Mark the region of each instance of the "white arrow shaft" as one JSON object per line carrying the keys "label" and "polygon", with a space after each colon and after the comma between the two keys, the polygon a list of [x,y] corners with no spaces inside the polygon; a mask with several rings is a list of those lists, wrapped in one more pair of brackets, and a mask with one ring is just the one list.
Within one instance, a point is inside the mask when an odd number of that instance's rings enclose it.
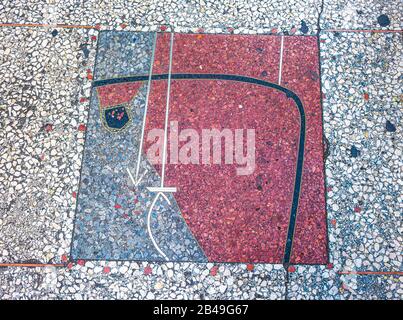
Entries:
{"label": "white arrow shaft", "polygon": [[139,174],[141,159],[143,144],[145,127],[146,123],[146,119],[149,101],[149,99],[151,88],[152,78],[153,68],[157,38],[157,33],[155,33],[153,46],[151,59],[150,60],[150,66],[148,82],[146,98],[144,110],[144,112],[142,124],[142,128],[139,146],[138,153],[136,168],[135,176],[137,181]]}
{"label": "white arrow shaft", "polygon": [[168,77],[167,86],[167,90],[166,111],[165,118],[164,139],[163,149],[162,160],[161,181],[161,187],[164,187],[165,170],[166,164],[167,141],[168,137],[168,128],[169,114],[170,94],[171,80],[172,64],[173,48],[174,34],[172,31],[170,41],[169,63]]}

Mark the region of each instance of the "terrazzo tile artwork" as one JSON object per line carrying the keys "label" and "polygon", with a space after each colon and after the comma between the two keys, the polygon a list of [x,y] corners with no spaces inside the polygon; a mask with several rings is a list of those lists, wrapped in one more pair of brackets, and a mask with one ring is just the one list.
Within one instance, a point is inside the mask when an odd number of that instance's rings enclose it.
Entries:
{"label": "terrazzo tile artwork", "polygon": [[[104,31],[100,33],[95,69],[71,253],[73,259],[100,260],[169,261],[326,264],[327,259],[326,212],[325,208],[322,125],[317,37],[292,37],[184,34]],[[218,138],[206,135],[218,132]]]}
{"label": "terrazzo tile artwork", "polygon": [[402,156],[403,2],[395,0],[321,0],[157,1],[97,0],[37,1],[1,0],[0,11],[0,299],[165,299],[366,300],[372,299],[403,300]]}

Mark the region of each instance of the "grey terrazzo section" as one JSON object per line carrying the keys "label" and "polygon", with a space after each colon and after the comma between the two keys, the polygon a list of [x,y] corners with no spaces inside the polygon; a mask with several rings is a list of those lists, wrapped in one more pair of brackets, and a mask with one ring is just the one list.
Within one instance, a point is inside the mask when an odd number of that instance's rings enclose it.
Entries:
{"label": "grey terrazzo section", "polygon": [[401,34],[372,34],[328,33],[321,37],[322,78],[324,121],[325,134],[329,142],[329,155],[326,161],[327,192],[327,203],[329,223],[329,244],[331,261],[339,271],[347,268],[359,271],[402,271],[402,229],[401,218],[402,162],[402,134],[400,126],[402,116],[401,101],[401,80],[403,67],[399,54],[402,50]]}
{"label": "grey terrazzo section", "polygon": [[[72,269],[42,268],[0,268],[0,299],[12,299],[171,299],[285,299],[285,271],[281,265],[257,265],[253,272],[246,270],[245,265],[241,264],[220,265],[215,276],[211,275],[211,270],[216,267],[212,264],[174,263],[155,264],[120,262],[88,262],[83,266],[76,265]],[[145,269],[150,269],[152,273],[148,275],[143,274]],[[105,274],[105,267],[109,268],[109,273]]]}
{"label": "grey terrazzo section", "polygon": [[[130,179],[127,168],[134,174],[140,140],[147,86],[143,85],[127,107],[132,118],[125,131],[116,133],[109,132],[101,122],[101,118],[98,97],[94,88],[90,109],[79,192],[78,196],[71,256],[74,259],[129,260],[164,261],[164,258],[153,244],[152,239],[148,232],[147,218],[154,195],[145,188],[159,186],[160,178],[155,170],[143,156],[141,160],[141,173],[146,172],[139,186],[134,186]],[[158,200],[151,214],[150,228],[155,237],[157,244],[170,260],[205,262],[206,258],[187,226],[174,199],[170,195],[172,206],[165,201]]]}
{"label": "grey terrazzo section", "polygon": [[330,1],[324,0],[324,9],[321,18],[321,25],[322,29],[360,29],[403,30],[403,2],[398,0],[357,0],[353,1],[345,0],[338,0]]}
{"label": "grey terrazzo section", "polygon": [[[16,262],[20,261],[53,262],[58,261],[61,255],[69,252],[75,203],[72,193],[77,189],[84,133],[78,130],[79,124],[86,122],[87,102],[80,102],[81,97],[89,96],[90,84],[86,79],[86,68],[94,63],[95,46],[90,39],[92,31],[84,30],[60,30],[56,33],[48,29],[0,28],[0,72],[2,79],[0,86],[0,192],[1,196],[0,233],[0,262]],[[80,47],[85,44],[88,49],[88,56],[84,55]]]}
{"label": "grey terrazzo section", "polygon": [[100,32],[99,35],[95,74],[95,80],[114,78],[137,75],[148,75],[150,68],[150,63],[155,37],[155,33],[133,32],[118,32],[109,31],[105,32]]}

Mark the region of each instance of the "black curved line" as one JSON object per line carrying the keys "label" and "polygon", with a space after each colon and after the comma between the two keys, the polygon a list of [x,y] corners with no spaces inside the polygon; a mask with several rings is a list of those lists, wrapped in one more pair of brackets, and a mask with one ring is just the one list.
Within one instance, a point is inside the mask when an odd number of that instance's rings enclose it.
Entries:
{"label": "black curved line", "polygon": [[[218,74],[192,74],[178,73],[176,74],[171,74],[171,80],[178,80],[194,79],[207,80],[223,80],[234,81],[253,84],[275,89],[285,93],[287,97],[293,99],[297,106],[300,116],[300,126],[299,143],[297,159],[297,164],[292,204],[285,248],[283,260],[283,265],[288,265],[290,261],[294,235],[301,186],[303,166],[305,139],[305,129],[306,125],[304,108],[302,103],[298,96],[292,91],[277,84],[268,82],[260,79],[240,75]],[[140,75],[136,76],[132,76],[119,78],[114,78],[103,80],[98,80],[93,82],[93,87],[98,87],[113,84],[132,82],[147,81],[149,77],[148,75]],[[156,74],[151,77],[152,80],[168,80],[168,74]]]}

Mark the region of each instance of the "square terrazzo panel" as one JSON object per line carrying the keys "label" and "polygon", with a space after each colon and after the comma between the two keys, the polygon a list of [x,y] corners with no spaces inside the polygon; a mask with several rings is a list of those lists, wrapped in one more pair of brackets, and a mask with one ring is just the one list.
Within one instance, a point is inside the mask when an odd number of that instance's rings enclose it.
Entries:
{"label": "square terrazzo panel", "polygon": [[[1,0],[0,11],[0,299],[198,299],[367,300],[371,299],[400,300],[403,296],[401,200],[402,108],[402,0],[268,0],[235,1],[130,0],[63,0]],[[255,129],[253,170],[244,166],[248,148],[248,129]],[[211,138],[210,155],[203,153],[203,133],[214,128],[224,136]],[[241,133],[242,149],[233,144],[233,163],[224,163],[237,132]],[[167,161],[162,165],[163,139],[167,123]],[[170,69],[171,32],[175,32]],[[214,138],[221,142],[221,149],[214,147]],[[221,164],[213,161],[218,154]]]}
{"label": "square terrazzo panel", "polygon": [[[72,258],[77,259],[171,261],[280,263],[313,263],[322,264],[327,262],[326,217],[324,197],[322,122],[317,41],[315,37],[294,37],[179,34],[160,33],[114,32],[105,31],[100,33],[88,126],[72,248]],[[217,164],[213,154],[196,151],[195,158],[190,159],[181,132],[192,132],[200,138],[207,129],[230,133],[229,143],[240,132],[241,157],[245,154],[247,134],[253,132],[253,162]],[[166,163],[154,162],[149,153],[156,145],[151,137],[157,129],[166,133]],[[178,192],[166,194],[162,192],[153,194],[150,188],[173,186]],[[230,146],[229,161],[240,154]],[[175,139],[180,140],[176,156],[174,150]],[[130,70],[125,66],[130,60],[135,61]]]}

